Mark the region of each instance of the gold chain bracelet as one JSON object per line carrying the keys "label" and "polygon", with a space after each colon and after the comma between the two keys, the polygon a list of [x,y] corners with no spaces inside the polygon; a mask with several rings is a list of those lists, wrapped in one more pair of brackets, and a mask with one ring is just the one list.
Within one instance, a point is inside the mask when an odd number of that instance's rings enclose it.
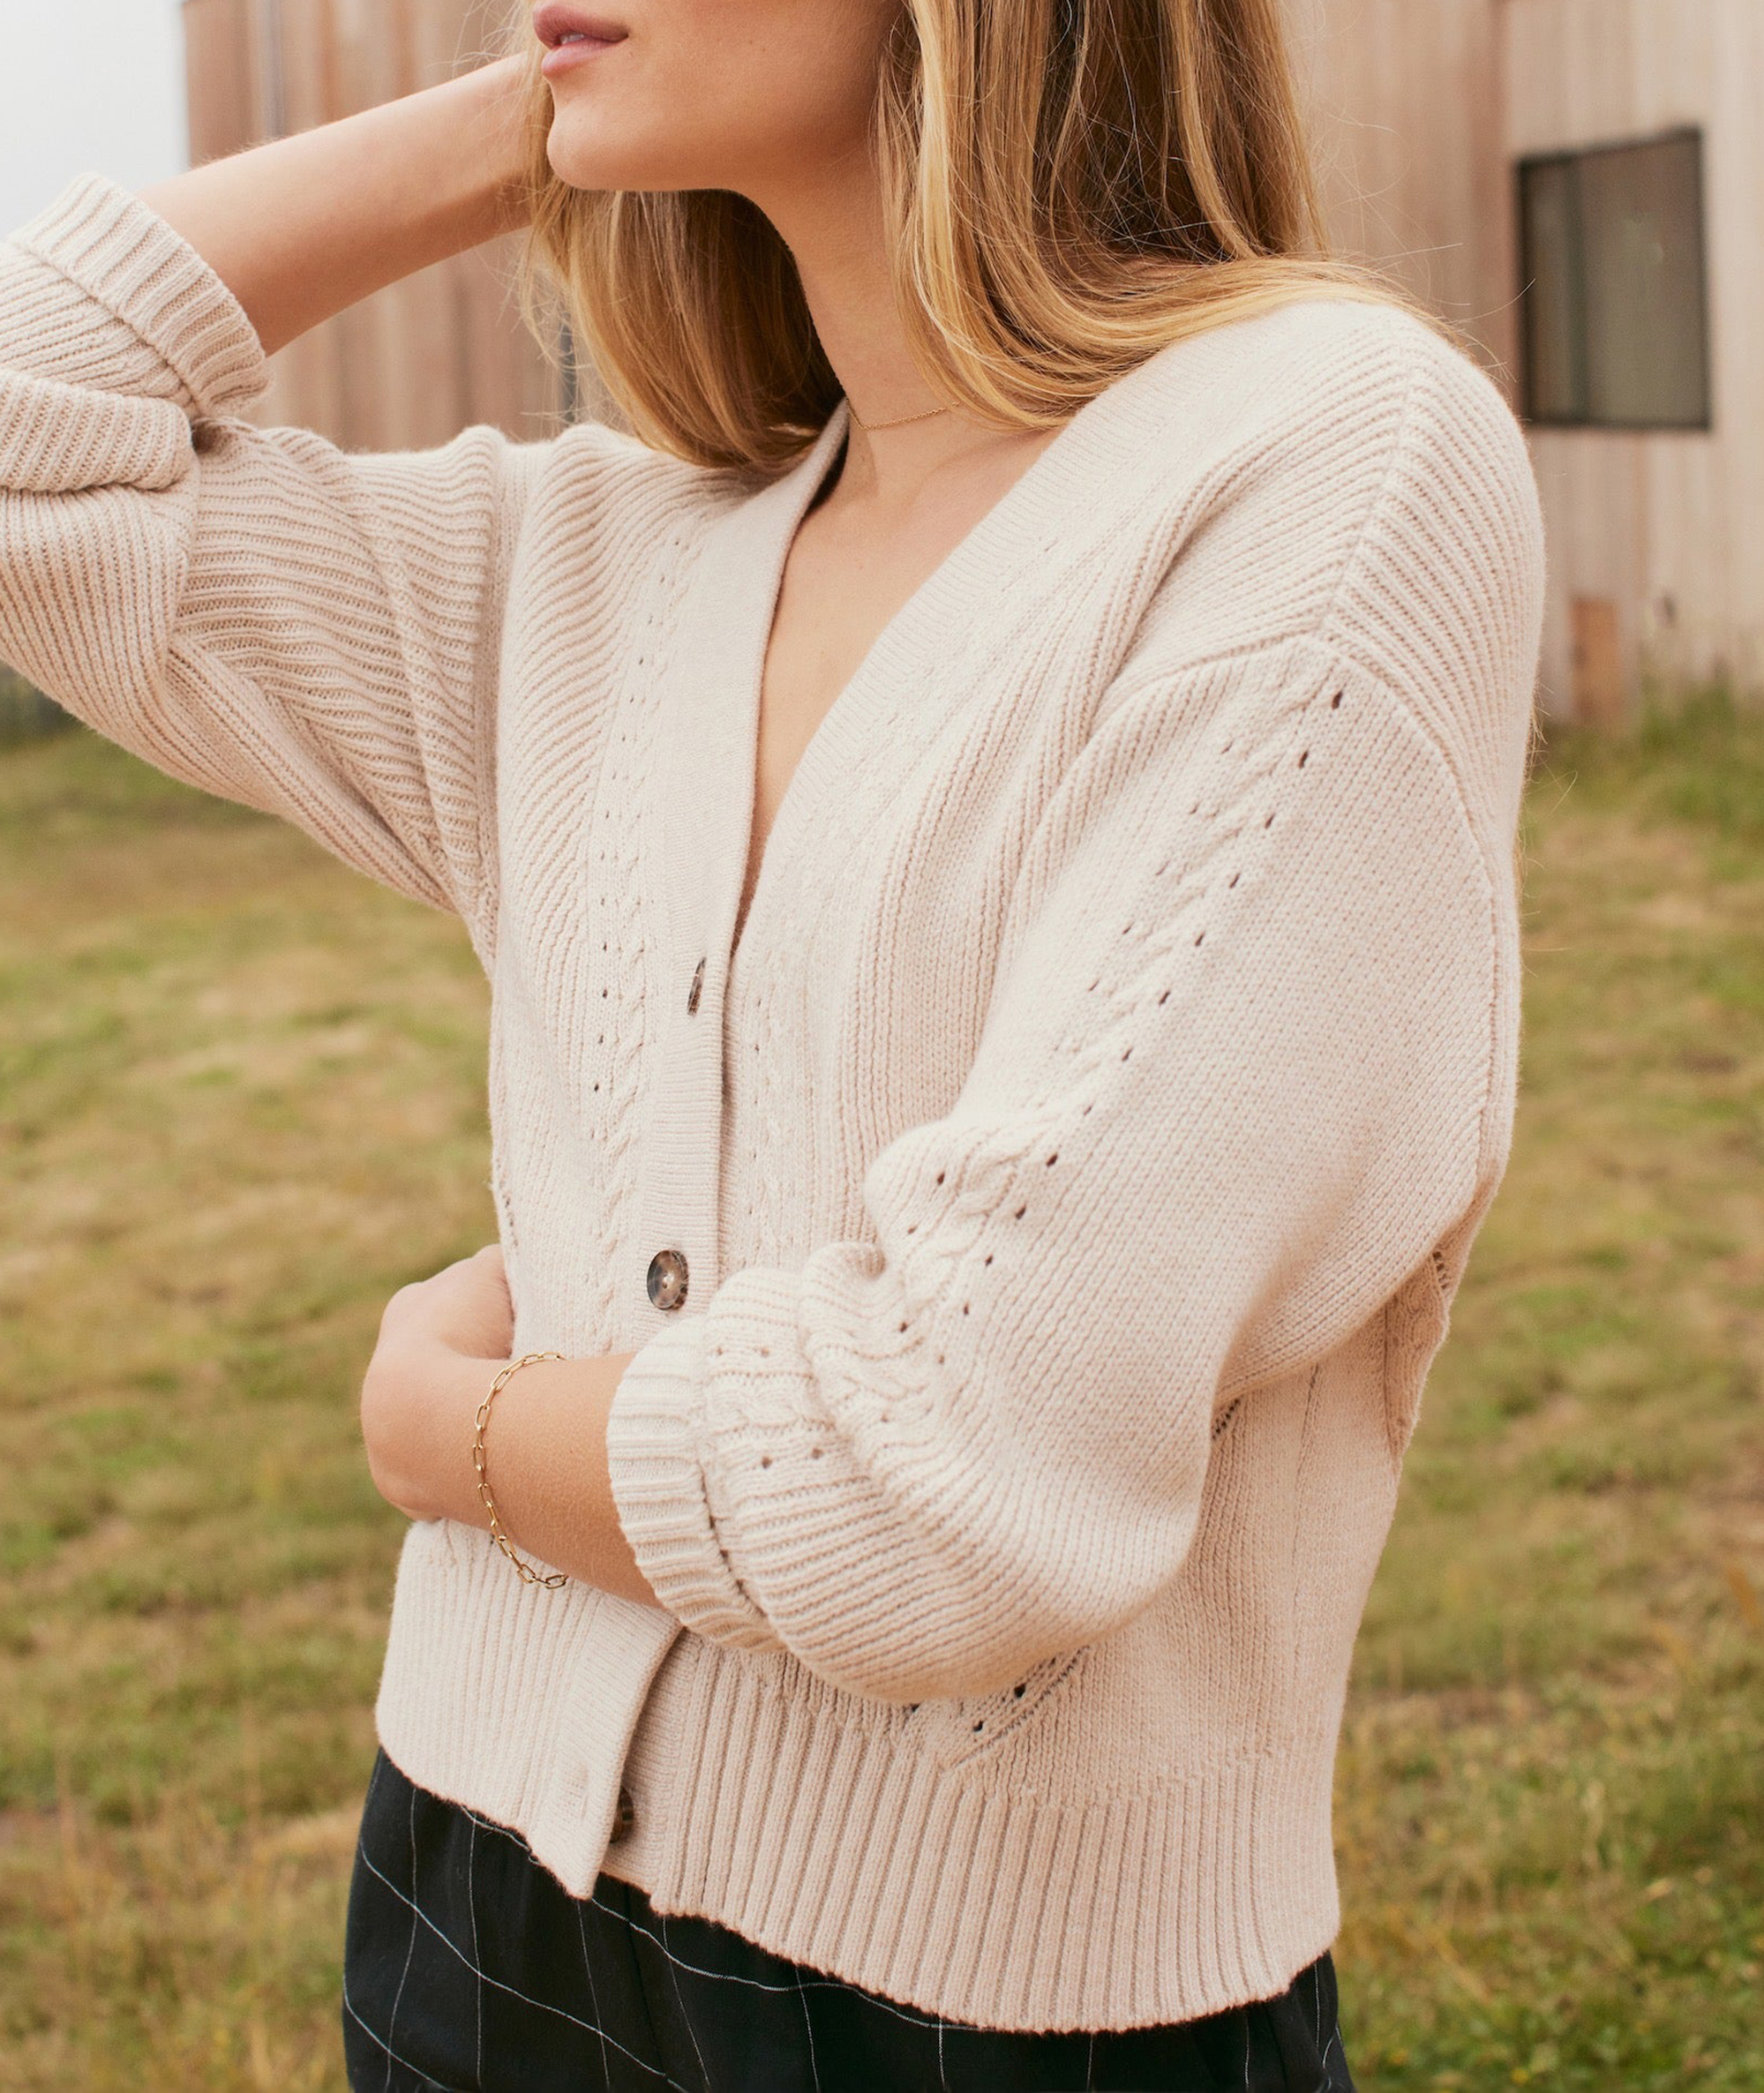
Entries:
{"label": "gold chain bracelet", "polygon": [[519,1555],[504,1532],[487,1481],[484,1439],[492,1402],[511,1377],[523,1367],[544,1361],[562,1359],[565,1355],[553,1350],[529,1354],[511,1362],[499,1372],[477,1409],[472,1456],[477,1480],[477,1492],[489,1516],[491,1538],[514,1565],[524,1583],[558,1589],[569,1581],[566,1572],[543,1573]]}

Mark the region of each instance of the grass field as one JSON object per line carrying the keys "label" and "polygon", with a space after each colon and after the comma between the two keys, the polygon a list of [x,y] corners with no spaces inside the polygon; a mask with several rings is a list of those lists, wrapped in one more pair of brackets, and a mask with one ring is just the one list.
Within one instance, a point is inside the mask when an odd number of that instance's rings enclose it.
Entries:
{"label": "grass field", "polygon": [[[290,832],[176,789],[79,732],[0,758],[0,1375],[7,1459],[0,1524],[0,2088],[39,2089],[339,2087],[335,2007],[342,1912],[399,1520],[374,1497],[357,1452],[353,1393],[386,1295],[490,1235],[481,1066],[484,995],[458,928],[342,873]],[[1513,1168],[1476,1255],[1409,1460],[1401,1509],[1362,1636],[1338,1783],[1345,2029],[1362,2088],[1695,2089],[1755,2093],[1764,2077],[1764,728],[1707,704],[1617,746],[1558,746],[1531,794],[1526,1081]]]}
{"label": "grass field", "polygon": [[6,665],[0,663],[0,752],[64,730],[70,723],[67,716]]}

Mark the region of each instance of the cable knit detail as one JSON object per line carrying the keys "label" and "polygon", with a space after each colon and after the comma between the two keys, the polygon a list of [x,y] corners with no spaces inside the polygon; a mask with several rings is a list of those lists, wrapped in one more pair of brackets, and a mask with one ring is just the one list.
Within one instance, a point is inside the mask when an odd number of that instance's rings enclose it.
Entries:
{"label": "cable knit detail", "polygon": [[[475,1528],[414,1526],[402,1555],[377,1715],[385,1747],[413,1781],[513,1827],[578,1895],[606,1868],[769,1947],[932,2014],[1017,2029],[1113,2029],[1190,2018],[1280,1992],[1337,1930],[1330,1775],[1354,1644],[1431,1359],[1511,1140],[1520,978],[1513,852],[1542,619],[1543,521],[1522,432],[1490,379],[1419,321],[1389,308],[1317,295],[1166,348],[1086,405],[894,616],[814,731],[779,809],[739,942],[765,649],[787,551],[850,426],[844,402],[792,468],[768,482],[692,468],[597,427],[524,446],[477,429],[435,453],[371,458],[230,417],[261,386],[262,356],[232,295],[144,204],[88,179],[0,251],[0,651],[95,726],[177,776],[288,816],[358,869],[463,917],[492,979],[492,1178],[523,1349],[629,1353],[607,1434],[617,1512],[659,1604],[523,1586]],[[636,1823],[608,1846],[621,1783]]]}
{"label": "cable knit detail", "polygon": [[702,540],[682,536],[669,544],[670,560],[661,577],[660,603],[643,620],[644,642],[631,656],[630,681],[621,703],[622,728],[616,754],[609,760],[589,833],[586,878],[607,929],[602,949],[618,956],[615,980],[593,1017],[597,1052],[585,1108],[606,1193],[600,1212],[600,1255],[592,1263],[597,1291],[589,1312],[590,1326],[611,1332],[618,1327],[617,1277],[623,1249],[632,1232],[638,1183],[639,1092],[644,1065],[647,948],[636,829],[628,817],[641,781],[649,773],[656,754],[657,713],[648,700],[656,677],[664,672],[677,641],[679,610]]}

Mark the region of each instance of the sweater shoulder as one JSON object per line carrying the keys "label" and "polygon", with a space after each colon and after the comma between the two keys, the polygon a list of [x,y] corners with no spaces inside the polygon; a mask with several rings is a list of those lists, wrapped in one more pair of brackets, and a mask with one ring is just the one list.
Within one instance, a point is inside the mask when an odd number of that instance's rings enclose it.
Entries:
{"label": "sweater shoulder", "polygon": [[1523,433],[1496,380],[1477,359],[1415,311],[1384,297],[1316,290],[1301,294],[1166,345],[1122,384],[1139,394],[1134,411],[1148,440],[1187,451],[1197,439],[1280,446],[1286,456],[1332,455],[1392,439],[1410,416],[1419,391],[1430,392],[1448,413],[1475,421],[1493,416],[1523,448]]}
{"label": "sweater shoulder", "polygon": [[668,454],[611,424],[585,421],[536,446],[522,530],[526,550],[551,567],[561,549],[596,546],[624,559],[673,543],[687,545],[752,489],[749,483],[732,472],[698,466]]}
{"label": "sweater shoulder", "polygon": [[1514,822],[1528,748],[1543,604],[1544,552],[1541,506],[1525,432],[1494,379],[1470,356],[1415,314],[1385,302],[1308,296],[1160,353],[1141,418],[1152,469],[1145,485],[1160,573],[1135,641],[1130,668],[1135,682],[1211,659],[1308,639],[1366,667],[1411,711],[1457,772],[1467,799],[1498,832]]}

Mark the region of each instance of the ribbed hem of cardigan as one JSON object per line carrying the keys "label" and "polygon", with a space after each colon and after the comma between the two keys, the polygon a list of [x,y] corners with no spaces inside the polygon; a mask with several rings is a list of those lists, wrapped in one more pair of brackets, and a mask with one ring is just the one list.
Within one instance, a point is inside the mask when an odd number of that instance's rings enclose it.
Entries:
{"label": "ribbed hem of cardigan", "polygon": [[[812,1698],[785,1698],[739,1654],[696,1641],[671,1698],[668,1789],[648,1794],[650,1896],[659,1912],[705,1917],[778,1954],[927,2013],[988,2028],[1044,2032],[1117,2029],[1179,2022],[1277,1994],[1337,1937],[1340,1911],[1330,1829],[1335,1730],[1330,1726],[1140,1791],[1055,1802],[1017,1788],[987,1756],[950,1767],[890,1731],[841,1721]],[[519,1834],[572,1895],[589,1896],[602,1866],[631,1738],[678,1631],[669,1616],[573,1585],[553,1593],[525,1587],[485,1538],[469,1527],[417,1526],[407,1539],[378,1712],[380,1742],[409,1779]]]}
{"label": "ribbed hem of cardigan", "polygon": [[413,1525],[401,1557],[387,1651],[375,1712],[379,1740],[402,1773],[429,1791],[544,1841],[548,1865],[573,1884],[592,1884],[611,1837],[625,1752],[655,1672],[679,1629],[670,1615],[574,1582],[554,1591],[525,1584],[485,1534],[450,1521]]}
{"label": "ribbed hem of cardigan", "polygon": [[628,1362],[614,1394],[605,1430],[609,1474],[618,1515],[639,1568],[664,1607],[685,1625],[712,1640],[747,1647],[781,1647],[777,1634],[738,1581],[717,1537],[703,1466],[705,1318],[702,1316],[661,1328]]}
{"label": "ribbed hem of cardigan", "polygon": [[175,374],[199,418],[243,409],[264,394],[269,382],[266,361],[256,332],[240,304],[213,268],[167,221],[138,198],[101,176],[86,174],[71,184],[51,206],[12,236],[18,246],[54,267],[125,324]]}
{"label": "ribbed hem of cardigan", "polygon": [[1145,1791],[1055,1804],[994,1778],[980,1784],[878,1731],[844,1726],[801,1700],[784,1700],[737,1658],[702,1650],[677,1729],[678,1780],[656,1848],[663,1864],[649,1894],[659,1912],[708,1917],[774,1952],[945,2019],[1025,2032],[1100,2031],[1179,2022],[1278,1994],[1338,1936],[1340,1913],[1331,1832],[1333,1729]]}

